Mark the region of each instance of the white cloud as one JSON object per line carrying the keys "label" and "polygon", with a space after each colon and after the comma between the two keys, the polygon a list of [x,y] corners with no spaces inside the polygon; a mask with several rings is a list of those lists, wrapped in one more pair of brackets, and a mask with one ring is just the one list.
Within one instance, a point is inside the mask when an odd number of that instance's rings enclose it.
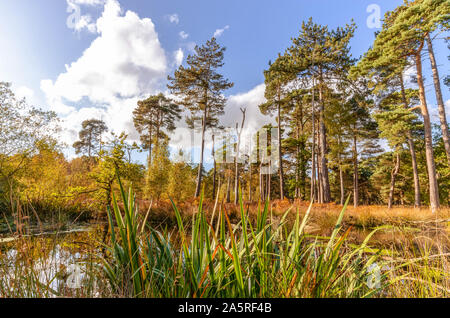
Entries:
{"label": "white cloud", "polygon": [[[436,124],[440,125],[440,117],[438,107],[436,104],[433,104],[429,103],[428,106],[431,119],[432,122]],[[450,119],[450,99],[444,102],[444,107],[447,120],[448,122]]]}
{"label": "white cloud", "polygon": [[34,91],[31,89],[25,86],[22,86],[15,89],[15,95],[20,99],[25,99],[29,102],[32,102],[34,95]]}
{"label": "white cloud", "polygon": [[[252,138],[265,124],[274,123],[273,118],[261,114],[258,106],[266,101],[264,96],[265,88],[265,84],[260,84],[249,91],[244,93],[229,96],[227,102],[225,109],[225,113],[220,119],[221,123],[231,134],[235,133],[236,122],[241,124],[242,118],[241,108],[246,109],[246,120],[244,130],[242,134],[242,150],[252,142]],[[183,118],[178,125],[176,130],[171,139],[170,146],[174,149],[182,149],[186,154],[191,155],[198,161],[198,154],[201,143],[200,133],[194,134],[192,130],[187,129]],[[205,163],[211,163],[212,136],[210,131],[208,131],[205,146]],[[195,152],[192,155],[191,151]]]}
{"label": "white cloud", "polygon": [[444,103],[445,107],[446,114],[447,120],[448,122],[450,119],[450,99],[448,100]]}
{"label": "white cloud", "polygon": [[84,29],[86,29],[90,32],[92,33],[96,33],[97,32],[96,25],[95,23],[91,23],[92,17],[89,15],[84,15],[80,17],[80,18],[76,23],[74,27],[75,30],[79,32],[80,31]]}
{"label": "white cloud", "polygon": [[416,88],[417,86],[414,82],[413,80],[417,77],[417,70],[415,66],[413,65],[407,68],[406,68],[403,74],[405,85],[406,88]]}
{"label": "white cloud", "polygon": [[188,38],[189,37],[189,33],[188,35],[185,31],[181,31],[179,34],[180,38],[184,39],[183,40]]}
{"label": "white cloud", "polygon": [[[117,132],[125,131],[130,134],[132,139],[138,139],[132,123],[132,112],[136,105],[138,99],[159,91],[162,80],[166,77],[168,70],[168,65],[165,53],[161,45],[154,25],[150,18],[140,18],[135,12],[127,11],[124,15],[117,0],[106,0],[101,17],[95,23],[98,36],[83,53],[81,57],[66,67],[66,71],[60,74],[55,81],[48,79],[41,81],[41,88],[45,95],[50,109],[55,111],[62,115],[66,135],[64,139],[69,145],[73,143],[82,121],[92,117],[101,118],[112,128]],[[92,3],[98,3],[94,0],[76,0]],[[182,59],[178,53],[178,60]]]}
{"label": "white cloud", "polygon": [[95,22],[92,22],[92,17],[88,14],[82,15],[82,11],[81,6],[86,6],[90,7],[104,5],[106,2],[106,0],[66,0],[67,4],[67,12],[71,13],[68,18],[67,22],[67,26],[75,30],[77,32],[81,32],[84,28],[91,33],[96,33],[97,31]]}
{"label": "white cloud", "polygon": [[267,124],[273,122],[271,118],[262,114],[258,106],[267,101],[264,96],[265,90],[265,84],[260,84],[251,90],[241,94],[233,95],[229,97],[225,110],[225,114],[221,120],[224,126],[235,127],[236,123],[241,121],[241,113],[240,108],[246,108],[246,130],[252,133],[257,131]]}
{"label": "white cloud", "polygon": [[102,5],[107,1],[105,0],[67,0],[68,4],[70,3],[80,5],[90,5],[88,6]]}
{"label": "white cloud", "polygon": [[224,31],[229,29],[230,27],[231,26],[227,25],[225,27],[221,29],[217,29],[214,33],[213,37],[217,38],[221,36],[224,32]]}
{"label": "white cloud", "polygon": [[178,50],[174,52],[174,56],[175,64],[176,67],[180,66],[183,62],[184,57],[184,53],[182,49],[180,47]]}
{"label": "white cloud", "polygon": [[171,23],[173,23],[178,24],[180,20],[179,21],[179,17],[178,14],[174,13],[175,14],[168,15],[167,17]]}

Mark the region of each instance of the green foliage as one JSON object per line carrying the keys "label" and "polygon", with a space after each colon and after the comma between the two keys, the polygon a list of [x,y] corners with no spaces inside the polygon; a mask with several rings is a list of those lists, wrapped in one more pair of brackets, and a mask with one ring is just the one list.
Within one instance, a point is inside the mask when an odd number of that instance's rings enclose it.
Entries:
{"label": "green foliage", "polygon": [[167,190],[167,196],[176,202],[183,202],[193,197],[194,196],[195,182],[195,172],[193,168],[185,162],[183,156],[184,156],[181,150],[176,159],[175,157],[175,162],[172,163],[169,172]]}
{"label": "green foliage", "polygon": [[147,187],[146,192],[149,196],[151,198],[159,200],[163,193],[167,192],[167,189],[169,181],[169,174],[171,170],[171,162],[169,156],[170,156],[168,146],[168,138],[160,143],[156,145],[156,146],[153,152],[153,157],[149,168],[146,187]]}
{"label": "green foliage", "polygon": [[123,133],[118,136],[113,134],[113,139],[104,145],[102,150],[99,153],[99,161],[90,174],[91,178],[95,181],[98,190],[96,198],[103,206],[110,206],[112,199],[112,193],[115,179],[118,175],[131,181],[142,178],[141,166],[130,162],[126,160],[126,149],[130,146],[126,144],[127,135]]}
{"label": "green foliage", "polygon": [[407,141],[408,132],[414,129],[414,124],[417,120],[417,116],[409,110],[404,108],[403,105],[387,105],[384,110],[382,110],[374,114],[374,117],[378,124],[379,129],[381,130],[380,137],[387,139],[389,145],[392,149],[396,149],[406,143]]}
{"label": "green foliage", "polygon": [[53,135],[58,129],[57,123],[56,114],[52,112],[46,112],[27,104],[26,100],[18,100],[14,93],[12,92],[10,83],[0,82],[0,183],[0,195],[3,195],[10,191],[16,184],[16,175],[26,169],[30,157],[36,154],[38,142],[54,142]]}

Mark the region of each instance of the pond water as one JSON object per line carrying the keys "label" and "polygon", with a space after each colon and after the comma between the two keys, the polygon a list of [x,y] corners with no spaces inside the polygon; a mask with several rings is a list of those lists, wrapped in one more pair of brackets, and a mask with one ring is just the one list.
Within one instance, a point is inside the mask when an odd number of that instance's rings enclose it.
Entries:
{"label": "pond water", "polygon": [[78,296],[89,293],[90,298],[98,296],[97,285],[95,278],[95,272],[101,270],[101,225],[82,226],[66,231],[16,237],[5,237],[0,239],[0,297],[9,297],[13,296],[26,297],[59,297],[63,295],[69,295]]}

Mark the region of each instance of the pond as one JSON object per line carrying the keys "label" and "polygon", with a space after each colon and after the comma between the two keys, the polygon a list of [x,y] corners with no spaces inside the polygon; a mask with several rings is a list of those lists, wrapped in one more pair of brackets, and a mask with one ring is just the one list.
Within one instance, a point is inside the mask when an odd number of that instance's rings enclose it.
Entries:
{"label": "pond", "polygon": [[63,296],[78,297],[95,297],[99,295],[97,277],[102,265],[101,258],[104,249],[101,244],[102,230],[102,224],[78,226],[70,230],[20,236],[0,238],[0,297],[59,297]]}

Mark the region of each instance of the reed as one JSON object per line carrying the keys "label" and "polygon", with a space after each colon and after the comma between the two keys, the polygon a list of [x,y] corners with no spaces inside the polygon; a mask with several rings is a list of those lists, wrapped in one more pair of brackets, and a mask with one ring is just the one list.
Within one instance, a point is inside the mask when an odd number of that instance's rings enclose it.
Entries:
{"label": "reed", "polygon": [[[306,228],[316,226],[317,219],[312,205],[303,208],[294,205],[280,215],[272,210],[269,202],[259,203],[256,212],[244,207],[241,193],[237,215],[232,216],[226,205],[217,204],[212,211],[206,211],[202,195],[195,213],[184,213],[172,202],[176,227],[151,226],[151,208],[141,214],[132,187],[127,193],[119,179],[120,198],[113,197],[112,208],[107,210],[108,220],[107,233],[98,229],[75,238],[60,236],[45,238],[27,234],[28,219],[19,203],[15,205],[16,227],[20,232],[7,243],[0,239],[0,297],[79,297],[228,298],[349,297],[450,297],[449,241],[445,226],[435,227],[425,219],[421,225],[427,231],[433,231],[433,237],[410,231],[404,221],[376,227],[357,243],[348,238],[355,229],[344,219],[347,212],[347,203],[338,214],[331,214],[334,224],[326,235],[311,235]],[[68,287],[73,263],[81,266],[83,279],[79,288]],[[75,252],[82,256],[73,260]]]}
{"label": "reed", "polygon": [[158,231],[150,227],[145,231],[145,224],[135,203],[135,197],[131,188],[127,196],[119,181],[125,211],[120,211],[116,198],[113,199],[113,209],[108,211],[111,237],[111,243],[108,247],[111,257],[104,260],[104,270],[116,295],[131,297],[192,297],[197,298],[236,297],[367,297],[379,295],[381,291],[388,283],[386,274],[380,275],[380,287],[369,289],[368,282],[373,275],[369,270],[373,264],[384,267],[378,253],[366,253],[367,245],[375,229],[360,246],[350,248],[346,241],[349,230],[342,232],[342,221],[347,205],[342,210],[330,237],[325,240],[307,238],[304,232],[312,207],[308,208],[304,217],[300,218],[300,211],[296,211],[295,225],[288,227],[286,219],[291,210],[286,211],[278,225],[271,220],[268,202],[259,208],[255,222],[251,222],[240,196],[240,220],[238,224],[232,224],[225,209],[221,208],[209,218],[203,209],[203,199],[199,203],[198,212],[192,216],[191,225],[187,224],[177,206],[173,203],[178,229],[175,235],[167,231]]}

